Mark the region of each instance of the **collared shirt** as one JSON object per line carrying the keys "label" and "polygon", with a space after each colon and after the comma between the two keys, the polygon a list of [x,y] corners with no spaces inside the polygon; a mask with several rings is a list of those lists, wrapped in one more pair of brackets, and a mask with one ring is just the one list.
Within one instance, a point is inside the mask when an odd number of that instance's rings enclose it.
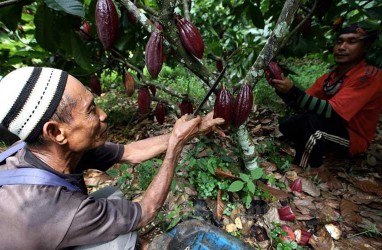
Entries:
{"label": "collared shirt", "polygon": [[83,192],[71,192],[62,187],[41,185],[5,185],[0,187],[0,249],[9,249],[16,250],[20,249],[37,250],[60,249],[72,246],[92,244],[109,241],[121,234],[125,234],[135,230],[141,215],[141,208],[139,204],[125,199],[96,199],[87,195],[83,177],[83,171],[90,168],[102,170],[106,170],[121,159],[123,152],[123,145],[107,143],[103,146],[85,153],[80,162],[76,167],[76,174],[61,174],[56,171],[37,158],[26,148],[22,149],[14,156],[7,158],[6,163],[0,166],[0,170],[24,167],[32,167],[47,170],[82,188]]}
{"label": "collared shirt", "polygon": [[354,155],[358,153],[363,152],[368,148],[374,136],[378,120],[381,112],[382,102],[382,71],[376,67],[369,65],[363,60],[346,73],[343,77],[343,83],[339,90],[332,96],[326,95],[323,89],[325,81],[329,77],[329,83],[333,83],[337,75],[334,73],[330,75],[326,74],[320,77],[306,92],[311,95],[321,99],[328,100],[331,106],[347,123],[347,127],[350,138],[350,154]]}

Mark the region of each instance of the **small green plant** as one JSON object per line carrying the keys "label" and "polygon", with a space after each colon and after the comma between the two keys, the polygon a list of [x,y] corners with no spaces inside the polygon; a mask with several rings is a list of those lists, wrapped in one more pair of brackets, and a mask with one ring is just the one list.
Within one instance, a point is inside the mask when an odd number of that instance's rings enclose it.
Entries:
{"label": "small green plant", "polygon": [[137,166],[137,171],[139,174],[138,179],[138,183],[140,190],[146,190],[150,184],[152,180],[157,173],[159,169],[159,166],[161,166],[163,162],[161,159],[157,159],[155,158],[150,160],[149,160],[142,163]]}
{"label": "small green plant", "polygon": [[236,204],[230,203],[226,203],[223,212],[224,215],[231,216],[232,211],[238,207]]}
{"label": "small green plant", "polygon": [[257,180],[258,180],[264,176],[265,176],[264,170],[261,168],[257,168],[253,170],[248,174],[240,173],[240,176],[241,180],[237,180],[232,183],[231,184],[228,189],[229,192],[239,192],[239,191],[243,193],[243,195],[242,199],[244,204],[247,209],[250,207],[252,200],[254,196],[257,196],[265,198],[268,194],[265,193],[253,183]]}
{"label": "small green plant", "polygon": [[352,238],[361,235],[365,235],[369,237],[373,237],[382,236],[382,232],[380,232],[376,225],[377,224],[371,224],[369,228],[364,231],[363,231],[359,233],[354,234],[350,234],[349,233],[348,238]]}
{"label": "small green plant", "polygon": [[303,248],[297,244],[298,243],[293,241],[287,240],[283,240],[279,237],[282,236],[288,236],[288,233],[281,229],[281,225],[278,223],[273,223],[274,227],[271,230],[271,237],[275,240],[276,244],[276,249],[279,250],[291,250],[295,249],[298,250],[302,250]]}
{"label": "small green plant", "polygon": [[121,164],[120,168],[119,169],[113,168],[106,171],[107,174],[113,178],[115,178],[117,179],[116,184],[121,190],[124,194],[126,194],[131,190],[131,186],[132,174],[131,174],[127,171],[130,166],[131,165],[125,164]]}

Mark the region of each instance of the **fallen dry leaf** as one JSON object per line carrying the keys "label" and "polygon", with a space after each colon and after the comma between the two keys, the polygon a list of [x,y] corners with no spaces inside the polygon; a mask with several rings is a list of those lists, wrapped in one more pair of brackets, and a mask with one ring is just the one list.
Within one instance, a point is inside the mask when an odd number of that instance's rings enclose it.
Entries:
{"label": "fallen dry leaf", "polygon": [[223,178],[228,178],[240,180],[240,177],[234,175],[231,171],[227,170],[222,170],[222,169],[218,167],[215,171],[215,175],[219,176]]}
{"label": "fallen dry leaf", "polygon": [[379,196],[380,197],[382,197],[382,186],[376,183],[369,180],[355,180],[353,183],[355,186],[365,192],[369,193],[373,193]]}
{"label": "fallen dry leaf", "polygon": [[341,215],[346,223],[350,224],[351,225],[355,225],[360,222],[362,221],[362,219],[360,215],[358,213],[358,205],[346,199],[342,199],[340,203],[340,209]]}
{"label": "fallen dry leaf", "polygon": [[320,196],[320,191],[318,187],[310,180],[305,178],[300,177],[302,181],[302,191],[314,197],[316,197]]}
{"label": "fallen dry leaf", "polygon": [[325,228],[321,228],[317,233],[317,235],[312,235],[312,236],[309,241],[309,242],[313,248],[313,249],[318,250],[333,250],[335,246],[332,238],[328,232]]}
{"label": "fallen dry leaf", "polygon": [[276,171],[277,169],[277,165],[271,162],[266,161],[262,161],[260,164],[260,167],[263,168],[266,173],[270,173]]}
{"label": "fallen dry leaf", "polygon": [[223,201],[222,202],[221,194],[221,190],[218,190],[217,197],[217,203],[215,217],[220,221],[222,217],[224,211],[225,205]]}
{"label": "fallen dry leaf", "polygon": [[255,183],[265,191],[268,191],[271,195],[275,197],[279,200],[284,200],[288,198],[289,197],[288,193],[282,190],[271,187],[270,187],[262,182],[260,181],[258,181]]}

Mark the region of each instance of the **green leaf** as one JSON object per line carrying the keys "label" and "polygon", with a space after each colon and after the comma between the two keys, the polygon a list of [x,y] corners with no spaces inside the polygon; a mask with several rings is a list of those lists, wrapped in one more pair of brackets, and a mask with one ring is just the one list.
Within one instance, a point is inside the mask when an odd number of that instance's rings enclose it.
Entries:
{"label": "green leaf", "polygon": [[91,64],[91,57],[89,51],[84,44],[78,35],[78,34],[73,31],[69,33],[71,34],[70,35],[71,51],[68,51],[73,57],[77,64],[82,68],[91,73],[94,69],[92,65]]}
{"label": "green leaf", "polygon": [[85,11],[81,3],[82,2],[80,2],[76,0],[45,0],[45,3],[51,8],[57,11],[63,11],[69,14],[85,18]]}
{"label": "green leaf", "polygon": [[17,27],[21,19],[22,10],[23,6],[19,4],[14,5],[9,6],[1,8],[0,9],[0,21],[4,23],[7,28],[13,31],[16,30]]}
{"label": "green leaf", "polygon": [[115,178],[118,176],[119,172],[117,169],[110,169],[105,172],[110,176],[110,177]]}
{"label": "green leaf", "polygon": [[252,193],[253,195],[255,192],[256,188],[253,182],[252,181],[248,181],[250,182],[247,182],[248,191]]}
{"label": "green leaf", "polygon": [[245,182],[249,182],[250,178],[249,175],[248,175],[241,173],[240,174],[240,178]]}
{"label": "green leaf", "polygon": [[232,192],[236,192],[242,190],[244,186],[244,182],[238,180],[236,181],[235,181],[229,186],[228,191]]}
{"label": "green leaf", "polygon": [[248,209],[251,205],[252,199],[250,195],[246,195],[244,198],[244,203],[246,208]]}
{"label": "green leaf", "polygon": [[36,27],[35,31],[35,35],[36,39],[40,46],[49,51],[57,50],[57,44],[59,44],[59,36],[58,29],[56,23],[56,17],[55,13],[44,4],[41,4],[38,8],[35,17],[34,22]]}
{"label": "green leaf", "polygon": [[262,168],[257,168],[251,171],[251,173],[252,179],[256,180],[260,179],[263,175],[264,171]]}

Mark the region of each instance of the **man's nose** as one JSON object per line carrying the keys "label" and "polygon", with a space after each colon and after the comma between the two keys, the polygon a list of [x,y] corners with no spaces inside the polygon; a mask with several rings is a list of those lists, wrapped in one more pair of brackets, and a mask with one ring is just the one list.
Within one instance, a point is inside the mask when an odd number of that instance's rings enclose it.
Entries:
{"label": "man's nose", "polygon": [[98,108],[97,107],[98,110],[99,118],[101,122],[102,122],[106,121],[107,117],[107,115],[102,109]]}

